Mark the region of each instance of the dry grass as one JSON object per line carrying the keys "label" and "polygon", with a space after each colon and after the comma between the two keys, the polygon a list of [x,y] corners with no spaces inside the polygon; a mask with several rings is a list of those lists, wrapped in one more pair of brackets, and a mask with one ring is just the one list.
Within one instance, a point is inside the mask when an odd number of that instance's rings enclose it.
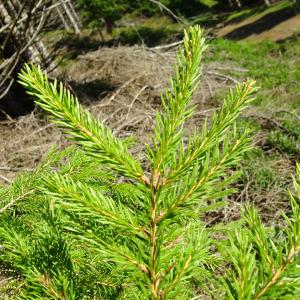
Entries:
{"label": "dry grass", "polygon": [[[175,61],[175,50],[164,51],[140,47],[120,47],[118,48],[104,48],[79,57],[77,61],[68,68],[59,72],[59,76],[66,84],[72,90],[77,94],[81,102],[98,118],[113,129],[116,134],[121,137],[135,136],[138,140],[134,152],[140,152],[142,143],[146,142],[154,123],[155,111],[160,108],[160,95],[169,85],[169,81]],[[33,169],[41,160],[52,146],[63,146],[67,144],[56,127],[49,124],[45,116],[39,111],[35,111],[30,114],[16,119],[10,119],[0,122],[1,137],[0,146],[0,182],[10,182],[20,171]],[[223,76],[215,75],[215,72],[218,68],[217,64],[204,65],[202,82],[194,96],[193,101],[198,107],[197,112],[188,127],[200,124],[202,119],[216,109],[215,93],[220,89],[232,85],[233,81]]]}

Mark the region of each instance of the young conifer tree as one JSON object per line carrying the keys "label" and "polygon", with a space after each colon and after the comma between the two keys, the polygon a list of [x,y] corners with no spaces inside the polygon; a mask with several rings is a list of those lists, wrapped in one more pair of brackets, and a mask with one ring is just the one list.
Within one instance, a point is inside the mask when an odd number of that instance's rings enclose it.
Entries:
{"label": "young conifer tree", "polygon": [[26,66],[20,76],[20,82],[36,100],[36,103],[48,113],[53,121],[73,140],[78,143],[86,154],[96,158],[106,172],[114,177],[115,184],[121,181],[125,184],[125,191],[120,191],[120,196],[116,197],[108,190],[84,183],[69,176],[55,172],[45,175],[43,192],[70,217],[63,226],[78,239],[87,243],[106,265],[115,270],[115,279],[122,288],[124,299],[189,299],[192,294],[189,284],[191,277],[204,281],[210,267],[217,261],[217,257],[210,251],[211,241],[203,223],[199,220],[199,212],[207,203],[207,199],[214,201],[233,191],[227,185],[237,178],[236,174],[227,175],[227,170],[237,164],[249,148],[249,131],[239,133],[235,127],[235,121],[240,113],[253,99],[252,95],[255,90],[253,81],[248,81],[231,90],[219,111],[213,115],[211,124],[204,122],[200,130],[196,129],[188,138],[188,142],[184,144],[185,123],[193,114],[196,108],[190,106],[190,101],[199,80],[201,58],[205,48],[202,30],[196,25],[185,33],[183,46],[179,50],[170,89],[162,97],[163,111],[158,113],[151,144],[145,146],[145,151],[150,167],[146,169],[139,160],[133,157],[126,142],[118,138],[100,121],[95,119],[86,109],[82,108],[74,96],[60,84],[50,82],[40,68]]}
{"label": "young conifer tree", "polygon": [[[256,210],[250,206],[246,206],[242,213],[243,226],[233,226],[233,231],[223,235],[228,238],[213,241],[198,214],[203,209],[208,209],[207,200],[214,201],[231,192],[227,185],[236,178],[236,174],[228,175],[226,171],[236,165],[250,147],[248,132],[238,133],[234,123],[239,114],[250,102],[254,91],[253,82],[248,81],[230,92],[218,113],[213,116],[210,126],[206,122],[183,143],[185,123],[193,114],[196,108],[189,105],[193,92],[197,85],[202,54],[205,48],[201,29],[196,26],[185,33],[184,44],[179,50],[170,89],[162,97],[163,111],[157,114],[152,143],[145,147],[150,168],[145,167],[131,155],[127,142],[115,137],[110,129],[90,115],[64,87],[50,82],[40,69],[27,66],[20,76],[21,82],[36,99],[36,103],[42,107],[70,138],[77,142],[90,160],[79,155],[79,161],[74,156],[67,169],[42,171],[45,166],[40,167],[32,176],[19,179],[28,191],[23,192],[23,198],[33,193],[32,182],[42,174],[38,189],[49,202],[49,212],[46,217],[51,226],[39,225],[43,230],[43,236],[31,253],[35,254],[36,260],[27,262],[29,254],[22,253],[22,248],[29,249],[22,236],[7,227],[0,231],[0,238],[6,242],[4,248],[12,250],[7,255],[31,280],[30,289],[34,299],[92,299],[91,288],[87,289],[87,280],[98,275],[97,283],[101,289],[101,298],[138,299],[191,299],[197,292],[191,287],[197,282],[197,288],[203,291],[207,285],[213,289],[213,297],[244,300],[273,299],[298,299],[300,295],[300,275],[299,271],[300,231],[300,167],[297,165],[297,177],[294,181],[294,194],[290,193],[291,211],[289,215],[283,215],[283,225],[278,228],[264,226]],[[86,244],[88,251],[72,253],[73,241],[82,246]],[[225,267],[213,276],[210,271],[217,265]],[[18,197],[1,209],[0,214],[18,201]],[[84,272],[79,272],[76,261],[83,261]],[[89,261],[92,266],[97,262],[92,274],[87,272]],[[54,208],[62,213],[60,222],[55,217]],[[44,259],[38,273],[35,265],[41,264],[38,258]],[[212,251],[212,244],[218,245],[217,250]],[[101,173],[93,168],[100,165]]]}
{"label": "young conifer tree", "polygon": [[243,226],[228,234],[229,242],[223,245],[224,249],[220,251],[224,255],[225,260],[232,265],[220,279],[225,289],[225,299],[235,300],[284,299],[300,299],[300,273],[299,268],[300,258],[299,254],[300,250],[300,166],[297,163],[296,172],[296,176],[293,180],[293,192],[289,191],[291,210],[288,215],[284,213],[282,214],[281,225],[277,227],[268,227],[264,225],[261,218],[253,205],[248,205],[243,208],[242,213]]}

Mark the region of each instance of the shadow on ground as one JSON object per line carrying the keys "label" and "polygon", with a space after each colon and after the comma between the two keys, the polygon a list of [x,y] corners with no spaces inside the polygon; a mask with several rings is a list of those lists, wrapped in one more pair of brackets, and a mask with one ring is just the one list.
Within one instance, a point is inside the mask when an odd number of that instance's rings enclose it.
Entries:
{"label": "shadow on ground", "polygon": [[81,103],[86,103],[95,102],[99,100],[100,98],[104,98],[108,93],[113,91],[118,87],[105,80],[97,79],[96,80],[86,81],[70,81],[69,80],[68,85],[74,93],[78,98]]}
{"label": "shadow on ground", "polygon": [[0,119],[6,119],[8,115],[10,118],[14,118],[28,114],[34,110],[34,104],[32,99],[33,98],[27,95],[23,87],[17,82],[15,82],[11,88],[10,89],[10,90],[3,99],[0,99]]}
{"label": "shadow on ground", "polygon": [[[35,106],[33,99],[27,95],[23,87],[19,84],[15,83],[12,87],[9,92],[0,102],[0,120],[8,118],[15,118],[26,115],[30,113],[34,110]],[[97,79],[86,82],[71,81],[64,84],[78,97],[80,102],[84,104],[88,103],[95,102],[103,98],[109,93],[115,90],[118,87],[104,80]]]}
{"label": "shadow on ground", "polygon": [[295,12],[291,9],[290,8],[286,8],[276,12],[271,13],[266,15],[254,22],[237,28],[225,35],[225,39],[226,38],[234,40],[238,40],[246,38],[254,34],[259,34],[263,32],[271,29],[281,23],[295,16]]}
{"label": "shadow on ground", "polygon": [[225,25],[233,24],[241,22],[248,18],[249,18],[256,15],[256,14],[261,13],[266,9],[266,7],[265,5],[261,5],[263,6],[255,7],[250,9],[246,12],[240,13],[239,16],[237,16],[230,20],[225,22]]}

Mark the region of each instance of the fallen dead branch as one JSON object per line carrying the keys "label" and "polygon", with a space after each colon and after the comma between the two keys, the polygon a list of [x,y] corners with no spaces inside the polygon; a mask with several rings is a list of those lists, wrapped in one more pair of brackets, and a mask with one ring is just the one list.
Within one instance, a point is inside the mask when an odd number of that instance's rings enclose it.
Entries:
{"label": "fallen dead branch", "polygon": [[12,180],[11,180],[4,176],[0,174],[0,179],[1,179],[5,182],[9,184],[12,183]]}
{"label": "fallen dead branch", "polygon": [[171,10],[162,3],[160,2],[162,1],[153,0],[148,0],[153,3],[154,3],[154,4],[159,6],[159,7],[162,11],[166,11],[172,18],[179,23],[186,24],[187,22],[183,19],[178,16]]}
{"label": "fallen dead branch", "polygon": [[216,77],[223,78],[227,80],[231,81],[235,84],[237,84],[241,82],[236,79],[230,76],[214,71],[206,71],[206,74],[215,76]]}
{"label": "fallen dead branch", "polygon": [[168,49],[179,46],[180,45],[184,42],[182,41],[176,41],[178,42],[169,43],[171,44],[162,45],[154,47],[148,48],[151,50],[161,50]]}
{"label": "fallen dead branch", "polygon": [[35,170],[34,168],[24,168],[8,167],[0,166],[0,171],[4,171],[17,172],[31,172]]}

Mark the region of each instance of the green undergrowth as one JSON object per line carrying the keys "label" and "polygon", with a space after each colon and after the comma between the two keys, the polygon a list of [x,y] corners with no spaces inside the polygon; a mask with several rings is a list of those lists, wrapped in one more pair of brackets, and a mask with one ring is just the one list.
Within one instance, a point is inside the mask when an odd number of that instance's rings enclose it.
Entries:
{"label": "green undergrowth", "polygon": [[[251,128],[256,136],[255,142],[256,150],[245,159],[241,193],[248,183],[247,194],[242,197],[251,197],[258,202],[267,195],[276,195],[277,207],[289,200],[284,190],[288,182],[289,174],[295,162],[300,156],[300,120],[299,116],[300,94],[299,82],[300,78],[300,60],[299,56],[300,50],[300,41],[298,36],[282,42],[265,41],[260,43],[251,41],[231,41],[223,39],[218,39],[211,41],[209,53],[206,57],[206,63],[220,63],[221,67],[226,66],[220,72],[232,78],[243,80],[247,78],[254,78],[260,88],[257,94],[257,98],[249,112],[247,117],[241,118],[238,123],[240,128],[247,126]],[[275,209],[272,203],[269,208],[269,212]]]}
{"label": "green undergrowth", "polygon": [[259,43],[248,41],[232,41],[221,39],[212,40],[210,47],[210,53],[206,58],[207,62],[218,62],[223,64],[227,67],[221,73],[231,76],[239,80],[246,78],[254,78],[260,88],[254,105],[259,109],[270,111],[274,114],[287,111],[286,118],[280,117],[286,122],[293,121],[287,126],[291,127],[299,127],[297,117],[289,115],[291,112],[298,109],[300,103],[299,92],[300,68],[299,69],[300,60],[299,56],[300,50],[300,39],[297,37],[278,43],[270,41],[266,41]]}
{"label": "green undergrowth", "polygon": [[211,51],[207,61],[216,61],[232,65],[228,69],[228,74],[240,79],[247,77],[255,78],[258,84],[261,88],[255,104],[263,107],[279,105],[290,106],[295,106],[295,100],[300,99],[297,96],[299,89],[298,83],[300,79],[299,57],[300,45],[300,41],[296,38],[278,43],[270,41],[266,41],[259,43],[248,41],[232,41],[221,39],[213,40],[210,47]]}

